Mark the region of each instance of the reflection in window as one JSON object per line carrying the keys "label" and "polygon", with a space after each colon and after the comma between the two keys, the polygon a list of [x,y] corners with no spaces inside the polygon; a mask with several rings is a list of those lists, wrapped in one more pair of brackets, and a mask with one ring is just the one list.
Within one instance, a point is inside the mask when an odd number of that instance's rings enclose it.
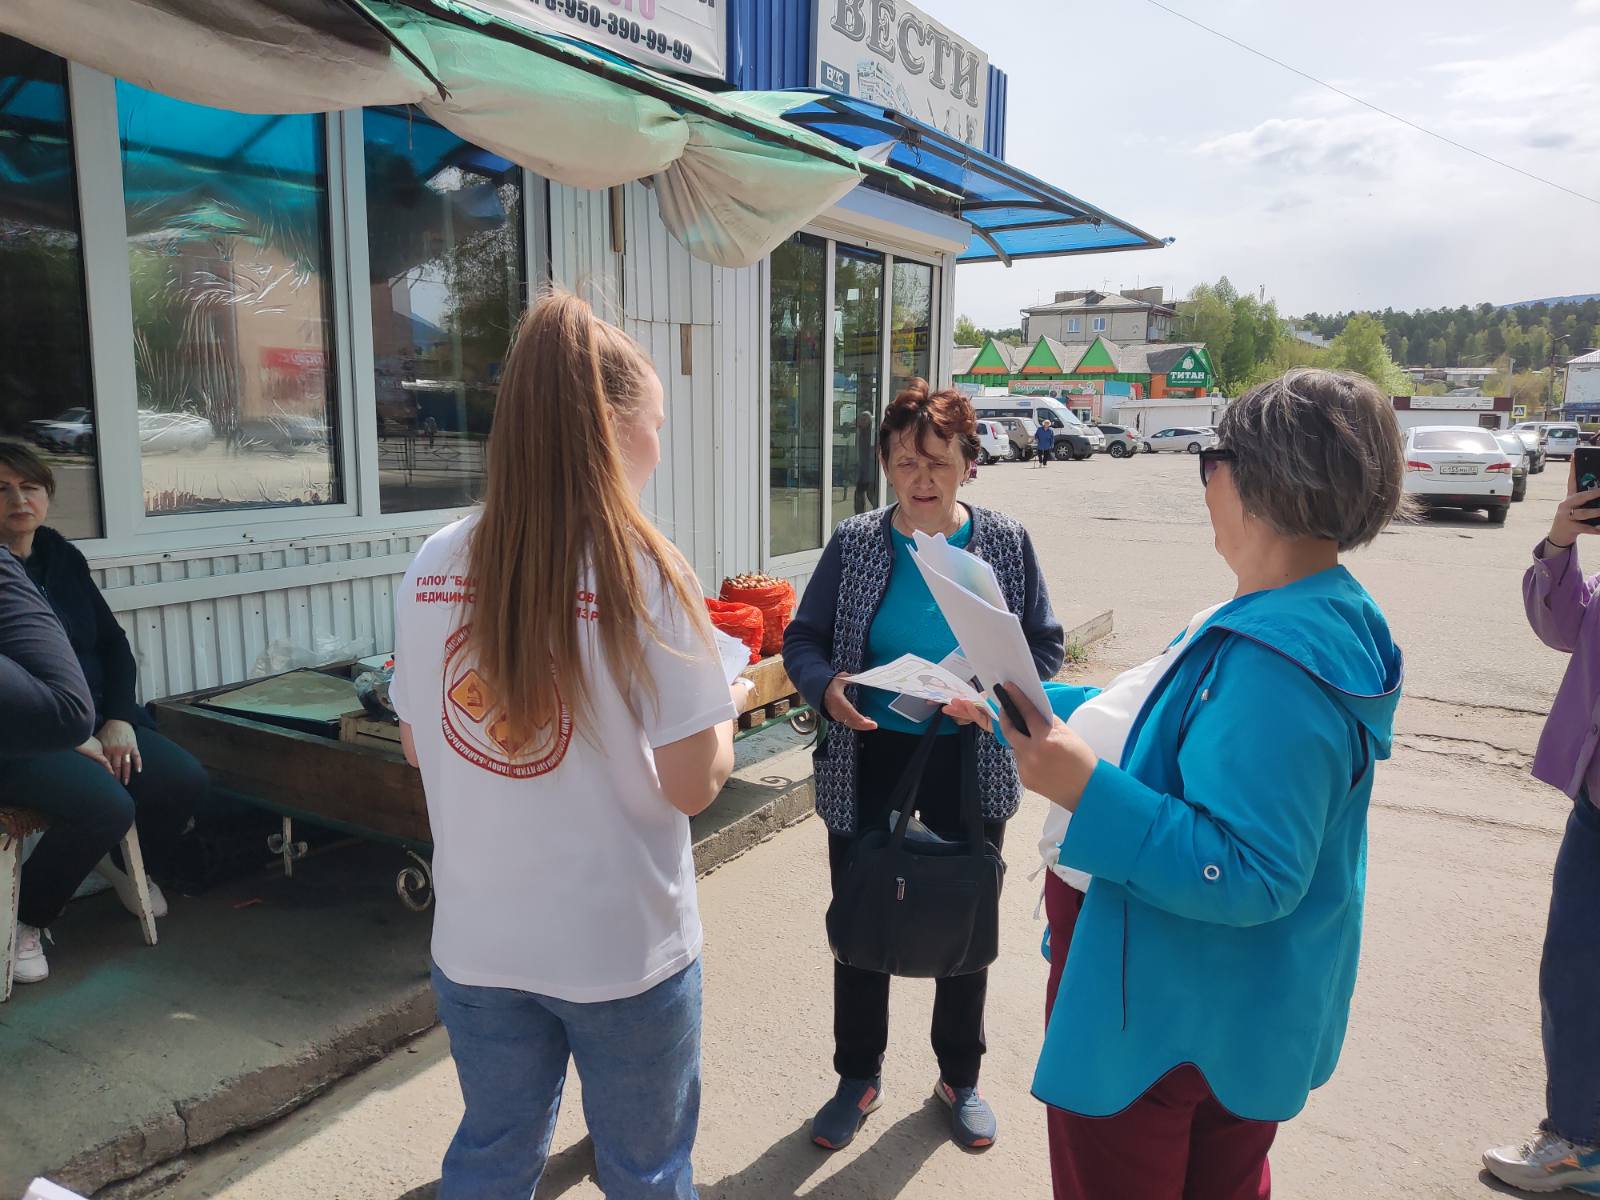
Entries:
{"label": "reflection in window", "polygon": [[822,546],[822,439],[824,403],[823,380],[826,245],[821,240],[798,233],[773,251],[771,258],[770,345],[770,494],[771,554],[777,556],[818,549]]}
{"label": "reflection in window", "polygon": [[459,507],[480,499],[485,476],[484,453],[505,355],[523,304],[522,172],[509,161],[477,148],[409,109],[378,109],[365,112],[365,154],[381,499],[385,513]]}
{"label": "reflection in window", "polygon": [[48,523],[68,537],[96,537],[101,531],[79,215],[64,60],[18,40],[0,36],[0,261],[0,438],[30,441],[50,461],[57,483]]}
{"label": "reflection in window", "polygon": [[865,512],[878,506],[880,474],[874,445],[882,410],[882,342],[884,263],[880,255],[840,245],[836,253],[834,300],[834,334],[832,520],[834,525],[854,514]]}
{"label": "reflection in window", "polygon": [[913,377],[931,381],[931,350],[933,319],[933,268],[929,265],[906,261],[896,261],[893,271],[891,353],[891,396],[898,393]]}
{"label": "reflection in window", "polygon": [[118,81],[117,100],[130,256],[140,446],[146,513],[168,514],[237,508],[338,503],[341,499],[336,454],[324,121],[320,115],[252,116],[189,104]]}

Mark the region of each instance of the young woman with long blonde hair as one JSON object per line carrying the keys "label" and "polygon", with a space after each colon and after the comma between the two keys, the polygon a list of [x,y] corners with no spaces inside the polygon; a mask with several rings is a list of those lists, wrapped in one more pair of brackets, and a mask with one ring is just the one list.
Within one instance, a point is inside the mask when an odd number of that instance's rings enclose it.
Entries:
{"label": "young woman with long blonde hair", "polygon": [[488,450],[488,487],[482,510],[429,538],[397,598],[394,698],[409,759],[422,770],[434,840],[433,980],[465,1100],[465,1115],[443,1162],[440,1200],[527,1200],[543,1171],[570,1056],[577,1064],[602,1189],[611,1197],[694,1197],[690,1159],[698,1118],[702,947],[688,819],[708,806],[732,772],[732,720],[743,684],[727,685],[712,642],[701,591],[684,559],[643,515],[637,499],[659,461],[663,387],[639,344],[569,294],[542,297],[525,317],[509,353]]}

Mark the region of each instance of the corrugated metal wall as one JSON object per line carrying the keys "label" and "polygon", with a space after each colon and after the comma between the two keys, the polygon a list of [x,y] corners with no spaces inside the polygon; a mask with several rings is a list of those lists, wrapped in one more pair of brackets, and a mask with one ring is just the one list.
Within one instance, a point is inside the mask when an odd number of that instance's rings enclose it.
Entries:
{"label": "corrugated metal wall", "polygon": [[1008,79],[1007,74],[991,65],[989,70],[987,111],[984,150],[995,157],[1004,160],[1006,152],[1006,122],[1008,99]]}
{"label": "corrugated metal wall", "polygon": [[188,552],[150,561],[132,557],[96,560],[92,574],[130,640],[138,662],[140,691],[147,700],[250,678],[258,659],[275,643],[330,654],[334,645],[368,654],[393,648],[393,587],[433,527],[360,538],[314,538],[265,544],[239,553]]}
{"label": "corrugated metal wall", "polygon": [[[728,7],[728,81],[741,90],[775,90],[812,87],[818,0],[730,0]],[[990,65],[988,82],[988,105],[983,150],[1004,159],[1008,84],[1006,73]]]}

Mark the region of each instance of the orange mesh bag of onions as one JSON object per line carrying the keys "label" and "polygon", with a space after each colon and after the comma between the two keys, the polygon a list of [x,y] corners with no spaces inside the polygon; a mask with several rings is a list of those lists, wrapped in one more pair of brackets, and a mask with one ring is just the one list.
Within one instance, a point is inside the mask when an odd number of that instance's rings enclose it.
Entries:
{"label": "orange mesh bag of onions", "polygon": [[761,649],[763,654],[770,655],[781,652],[785,630],[793,615],[797,600],[794,586],[787,581],[760,574],[746,574],[724,580],[720,594],[724,601],[753,605],[761,611],[765,619],[765,633]]}

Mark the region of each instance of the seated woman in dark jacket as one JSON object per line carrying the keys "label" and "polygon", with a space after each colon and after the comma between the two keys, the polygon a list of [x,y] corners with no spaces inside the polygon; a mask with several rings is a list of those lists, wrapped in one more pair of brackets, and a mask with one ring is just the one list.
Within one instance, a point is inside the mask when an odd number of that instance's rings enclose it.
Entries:
{"label": "seated woman in dark jacket", "polygon": [[[97,862],[128,907],[133,908],[132,888],[114,864],[100,861],[115,849],[135,819],[147,859],[158,867],[205,798],[209,780],[195,758],[155,731],[136,698],[137,668],[127,638],[95,585],[83,554],[45,523],[55,487],[52,470],[26,446],[0,442],[0,542],[15,556],[61,621],[86,680],[94,709],[93,735],[74,749],[15,755],[0,759],[0,783],[8,800],[47,815],[51,826],[23,867],[21,882],[18,951],[15,976],[18,982],[41,982],[48,974],[39,932],[55,920]],[[151,896],[156,915],[164,915],[166,902],[152,883]]]}
{"label": "seated woman in dark jacket", "polygon": [[[979,451],[971,402],[954,391],[929,392],[927,383],[916,379],[892,403],[878,432],[877,451],[900,503],[843,521],[829,542],[785,637],[785,668],[806,700],[832,722],[816,753],[817,810],[827,828],[830,868],[837,887],[856,835],[887,826],[889,795],[905,770],[930,717],[945,723],[919,792],[916,815],[936,833],[961,836],[960,783],[966,755],[975,760],[985,837],[998,848],[1022,796],[1012,753],[987,733],[961,733],[930,704],[917,716],[889,692],[847,686],[841,678],[912,654],[938,664],[958,646],[911,557],[914,533],[937,534],[993,566],[1010,610],[1020,618],[1041,680],[1053,677],[1064,660],[1064,633],[1053,612],[1028,534],[1019,523],[998,513],[958,502],[958,491]],[[830,1150],[846,1145],[881,1097],[881,1062],[887,1043],[889,976],[834,964],[834,1067],[840,1078],[836,1094],[815,1116],[812,1140]],[[931,1039],[941,1072],[935,1093],[951,1108],[952,1137],[967,1149],[981,1149],[996,1140],[996,1119],[978,1093],[987,972],[981,971],[937,980]]]}

